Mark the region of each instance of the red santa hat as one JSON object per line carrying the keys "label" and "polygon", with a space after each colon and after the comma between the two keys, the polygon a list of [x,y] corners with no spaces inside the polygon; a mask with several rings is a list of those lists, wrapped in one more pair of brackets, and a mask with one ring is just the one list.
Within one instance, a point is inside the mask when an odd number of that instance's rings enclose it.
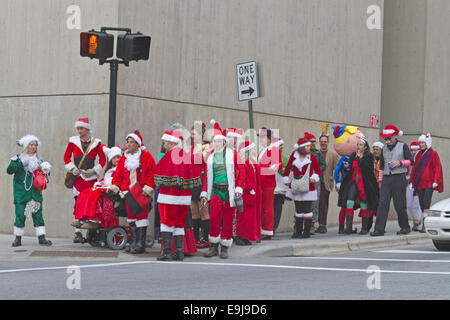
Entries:
{"label": "red santa hat", "polygon": [[89,130],[91,130],[91,126],[88,118],[79,118],[75,123],[75,128],[79,128],[80,127],[85,128]]}
{"label": "red santa hat", "polygon": [[130,134],[126,136],[126,140],[128,140],[128,138],[132,138],[139,146],[140,147],[144,146],[143,145],[143,140],[141,135],[139,131],[137,129],[134,133],[130,133]]}
{"label": "red santa hat", "polygon": [[108,161],[109,161],[116,156],[122,156],[122,150],[120,146],[116,146],[111,148],[109,148],[105,146],[103,146],[103,151],[107,157]]}
{"label": "red santa hat", "polygon": [[420,149],[420,145],[418,141],[415,141],[410,144],[410,149],[412,150],[416,150]]}
{"label": "red santa hat", "polygon": [[226,131],[226,136],[229,137],[234,137],[240,139],[242,138],[243,134],[243,130],[241,129],[232,128],[228,128]]}
{"label": "red santa hat", "polygon": [[212,126],[213,124],[214,130],[213,141],[219,139],[226,140],[224,141],[228,142],[228,140],[226,136],[222,130],[219,124],[214,119],[210,122]]}
{"label": "red santa hat", "polygon": [[387,125],[380,135],[380,137],[385,138],[391,137],[395,135],[402,136],[404,135],[403,131],[401,131],[396,127],[393,125]]}
{"label": "red santa hat", "polygon": [[315,140],[316,140],[316,139],[315,135],[312,134],[308,132],[305,132],[305,138],[309,140],[307,141]]}
{"label": "red santa hat", "polygon": [[176,130],[172,131],[165,131],[161,139],[165,141],[166,141],[179,144],[182,142],[181,132],[179,130]]}
{"label": "red santa hat", "polygon": [[431,148],[432,144],[432,138],[430,133],[426,134],[425,136],[425,134],[421,135],[418,140],[420,142],[425,142],[427,146],[427,149]]}
{"label": "red santa hat", "polygon": [[256,148],[256,145],[250,141],[245,141],[240,144],[238,149],[240,153],[244,153],[244,152],[252,150],[254,148]]}
{"label": "red santa hat", "polygon": [[294,145],[294,149],[296,150],[303,147],[311,145],[310,139],[305,135],[305,137],[299,139],[297,143]]}
{"label": "red santa hat", "polygon": [[280,146],[285,144],[285,143],[282,139],[278,138],[274,138],[274,143],[273,141],[272,146],[277,147],[275,148],[279,148]]}

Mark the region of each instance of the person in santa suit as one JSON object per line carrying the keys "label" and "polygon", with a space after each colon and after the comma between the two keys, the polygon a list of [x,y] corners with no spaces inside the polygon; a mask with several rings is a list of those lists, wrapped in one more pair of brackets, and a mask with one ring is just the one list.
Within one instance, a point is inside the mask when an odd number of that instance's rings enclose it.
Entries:
{"label": "person in santa suit", "polygon": [[154,159],[150,152],[143,149],[143,140],[139,130],[127,135],[126,140],[127,149],[119,161],[115,172],[113,176],[112,185],[108,190],[114,194],[122,194],[125,200],[125,208],[128,215],[127,220],[129,224],[131,234],[130,253],[138,254],[145,253],[145,248],[146,230],[149,223],[148,219],[151,203],[155,187],[154,176],[156,164]]}
{"label": "person in santa suit", "polygon": [[272,240],[274,223],[274,208],[273,204],[274,200],[274,193],[276,186],[276,173],[283,169],[282,158],[280,150],[272,144],[272,131],[265,128],[262,128],[259,135],[260,150],[261,150],[258,156],[258,163],[261,169],[261,187],[262,193],[261,216],[261,230],[262,240]]}
{"label": "person in santa suit", "polygon": [[[72,192],[76,203],[77,197],[82,191],[93,187],[98,178],[102,176],[103,168],[106,163],[106,157],[103,151],[101,140],[91,137],[91,127],[88,118],[81,118],[74,124],[79,136],[70,137],[64,156],[65,169],[69,172],[73,174],[76,178],[73,184]],[[71,225],[75,228],[75,234],[73,242],[78,243],[82,242],[83,238],[80,227],[81,227],[81,223],[79,220],[75,219]],[[79,167],[82,158],[83,160],[81,167]],[[98,157],[98,164],[94,163]]]}
{"label": "person in santa suit", "polygon": [[403,131],[392,125],[387,125],[380,135],[385,140],[386,144],[382,150],[380,166],[379,182],[381,181],[379,204],[377,211],[375,226],[375,230],[369,234],[372,236],[384,236],[389,210],[391,199],[393,199],[395,209],[397,213],[398,223],[401,229],[396,235],[405,235],[411,232],[406,209],[406,190],[407,184],[406,175],[408,168],[414,161],[408,145],[397,139],[397,136],[403,136]]}
{"label": "person in santa suit", "polygon": [[113,175],[117,167],[117,165],[122,155],[122,149],[118,146],[111,148],[103,147],[103,151],[107,156],[108,162],[104,169],[105,173],[102,179],[94,184],[93,188],[83,190],[77,198],[75,209],[75,218],[82,223],[81,229],[96,229],[100,227],[106,228],[116,226],[118,225],[117,220],[115,218],[114,205],[110,200],[106,198],[103,192],[108,190],[108,188],[112,186]]}
{"label": "person in santa suit", "polygon": [[[413,226],[412,231],[419,232],[420,220],[422,215],[422,211],[421,209],[418,195],[414,195],[413,190],[408,186],[406,190],[407,206],[408,211],[410,212],[413,218]],[[420,149],[420,145],[418,141],[415,141],[410,144],[410,150],[415,162],[416,161],[416,157]],[[407,180],[409,181],[411,176],[412,166],[409,166],[407,174]]]}
{"label": "person in santa suit", "polygon": [[[307,137],[303,137],[298,140],[297,144],[294,145],[294,151],[290,157],[284,172],[283,182],[289,187],[286,196],[293,200],[295,205],[295,232],[292,237],[295,238],[310,238],[310,234],[313,216],[312,207],[313,201],[316,201],[318,196],[315,187],[316,182],[320,180],[321,170],[317,159],[311,152],[311,143]],[[295,179],[299,179],[307,173],[309,167],[309,191],[297,194],[293,194],[291,187],[291,182],[289,176],[292,170]]]}
{"label": "person in santa suit", "polygon": [[248,140],[240,144],[239,151],[240,156],[245,162],[244,166],[245,174],[245,180],[242,197],[243,201],[243,212],[238,212],[237,215],[236,236],[235,241],[236,245],[252,245],[251,241],[255,242],[258,241],[260,234],[260,223],[258,217],[260,210],[261,192],[259,187],[260,179],[259,167],[256,160],[256,145]]}
{"label": "person in santa suit", "polygon": [[234,199],[242,196],[245,176],[242,160],[236,152],[226,147],[227,139],[225,135],[216,121],[212,120],[211,123],[214,127],[213,145],[214,149],[213,153],[208,157],[207,164],[207,177],[201,195],[201,199],[202,205],[206,205],[208,200],[210,201],[210,232],[209,241],[211,244],[209,251],[204,256],[211,257],[219,255],[219,243],[221,248],[220,257],[224,259],[228,258],[228,249],[232,244],[233,221],[236,204]]}
{"label": "person in santa suit", "polygon": [[[166,153],[163,158],[159,161],[155,171],[155,183],[159,187],[158,204],[158,208],[160,213],[162,242],[162,252],[158,260],[163,261],[183,261],[184,257],[184,241],[186,221],[188,217],[189,206],[191,205],[191,190],[201,185],[200,175],[196,173],[195,167],[191,166],[190,154],[185,152],[182,148],[181,130],[166,131],[162,137]],[[172,236],[174,243],[174,255],[171,254],[172,244]],[[193,238],[192,237],[193,247],[196,250]]]}
{"label": "person in santa suit", "polygon": [[420,150],[416,156],[409,183],[409,188],[413,190],[414,195],[418,195],[421,209],[423,213],[423,219],[421,232],[425,232],[424,220],[427,218],[429,209],[431,205],[433,192],[436,190],[440,193],[444,192],[443,175],[442,167],[438,153],[432,148],[432,138],[430,133],[419,136],[419,140]]}
{"label": "person in santa suit", "polygon": [[13,247],[22,246],[21,239],[24,234],[25,223],[26,217],[32,217],[33,222],[39,245],[49,246],[53,243],[45,238],[46,231],[42,213],[43,211],[42,207],[43,201],[42,191],[34,185],[36,172],[40,170],[47,175],[50,173],[51,166],[48,162],[44,162],[37,154],[37,149],[40,144],[39,139],[33,135],[26,135],[16,142],[18,145],[23,148],[23,152],[13,157],[7,169],[7,174],[14,175],[13,184],[13,188],[15,211],[14,233],[15,239],[12,245]]}

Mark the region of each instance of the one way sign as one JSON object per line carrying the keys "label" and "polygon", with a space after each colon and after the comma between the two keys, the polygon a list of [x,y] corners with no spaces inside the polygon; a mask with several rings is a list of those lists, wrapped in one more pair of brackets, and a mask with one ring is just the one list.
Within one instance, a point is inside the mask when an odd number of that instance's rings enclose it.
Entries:
{"label": "one way sign", "polygon": [[251,61],[253,62],[249,62],[238,64],[236,67],[237,72],[238,96],[239,101],[251,100],[259,98],[258,75],[257,70],[257,66],[256,61]]}

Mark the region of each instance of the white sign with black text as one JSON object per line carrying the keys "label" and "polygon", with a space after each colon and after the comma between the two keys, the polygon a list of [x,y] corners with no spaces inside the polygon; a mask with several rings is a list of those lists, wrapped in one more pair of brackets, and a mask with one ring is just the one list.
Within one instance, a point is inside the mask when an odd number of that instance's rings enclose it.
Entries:
{"label": "white sign with black text", "polygon": [[238,101],[252,100],[258,98],[259,98],[258,75],[257,70],[257,65],[255,60],[251,62],[241,63],[236,66],[237,75],[238,91]]}

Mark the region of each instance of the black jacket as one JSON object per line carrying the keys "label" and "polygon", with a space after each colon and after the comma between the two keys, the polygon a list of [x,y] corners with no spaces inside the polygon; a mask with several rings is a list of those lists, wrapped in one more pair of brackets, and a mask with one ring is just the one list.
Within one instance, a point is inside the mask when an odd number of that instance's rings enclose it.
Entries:
{"label": "black jacket", "polygon": [[[374,174],[374,159],[373,154],[368,151],[366,151],[361,159],[358,159],[358,166],[361,170],[363,179],[364,188],[368,210],[377,210],[379,199],[379,190],[377,181]],[[356,153],[353,153],[349,159],[350,170],[345,175],[339,191],[339,196],[338,205],[341,207],[346,207],[348,190],[351,184],[351,180],[354,172],[352,165],[354,160],[356,159]],[[359,208],[359,204],[355,204],[355,209]]]}

